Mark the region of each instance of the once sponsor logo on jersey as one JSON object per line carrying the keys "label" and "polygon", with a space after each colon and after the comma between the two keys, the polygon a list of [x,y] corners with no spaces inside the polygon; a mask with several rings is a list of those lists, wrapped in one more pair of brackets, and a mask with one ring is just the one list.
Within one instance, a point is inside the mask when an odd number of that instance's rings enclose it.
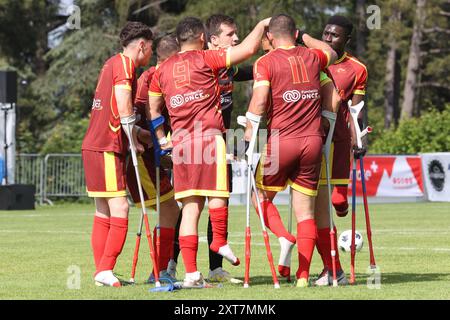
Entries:
{"label": "once sponsor logo on jersey", "polygon": [[315,90],[303,90],[300,92],[297,90],[290,90],[285,92],[282,97],[284,101],[288,103],[291,102],[295,102],[301,99],[303,100],[312,99],[316,99],[320,98],[319,93],[317,89],[313,89]]}
{"label": "once sponsor logo on jersey", "polygon": [[176,108],[181,106],[186,103],[193,101],[199,101],[205,99],[209,97],[209,94],[203,94],[203,90],[197,90],[197,91],[189,93],[183,94],[184,95],[179,94],[171,97],[170,100],[170,105],[172,108]]}
{"label": "once sponsor logo on jersey", "polygon": [[179,95],[172,96],[170,99],[170,104],[172,108],[176,108],[180,106],[184,103],[184,100],[182,95],[178,94]]}

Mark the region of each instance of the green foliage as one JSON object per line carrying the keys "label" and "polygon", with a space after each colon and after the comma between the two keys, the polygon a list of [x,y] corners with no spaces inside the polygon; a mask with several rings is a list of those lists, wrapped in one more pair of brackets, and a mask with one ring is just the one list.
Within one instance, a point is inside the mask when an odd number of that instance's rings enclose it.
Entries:
{"label": "green foliage", "polygon": [[41,154],[56,153],[77,153],[81,152],[81,143],[82,141],[88,126],[89,120],[88,118],[77,119],[72,117],[60,123],[59,123],[53,127],[50,131],[45,134],[46,138],[41,150]]}
{"label": "green foliage", "polygon": [[371,153],[404,154],[413,154],[429,152],[446,152],[450,151],[450,103],[446,107],[442,112],[432,109],[425,113],[419,118],[413,118],[401,121],[397,129],[386,130],[375,142],[370,149]]}

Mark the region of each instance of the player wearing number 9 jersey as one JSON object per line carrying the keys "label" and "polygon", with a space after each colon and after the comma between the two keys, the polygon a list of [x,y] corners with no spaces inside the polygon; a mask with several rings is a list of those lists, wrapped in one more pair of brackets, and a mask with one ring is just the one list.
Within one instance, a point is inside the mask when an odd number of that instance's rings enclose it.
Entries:
{"label": "player wearing number 9 jersey", "polygon": [[[260,199],[264,200],[262,206],[264,219],[267,225],[279,238],[281,250],[278,272],[283,276],[288,276],[290,269],[290,259],[291,251],[296,241],[298,245],[299,267],[297,272],[298,286],[306,286],[308,282],[310,263],[316,240],[316,226],[314,218],[314,204],[320,171],[323,132],[321,121],[320,72],[336,60],[336,53],[327,45],[304,34],[303,40],[307,48],[294,45],[298,33],[293,19],[289,16],[282,14],[271,19],[267,36],[275,49],[259,59],[254,66],[254,90],[248,111],[258,115],[267,114],[269,134],[268,141],[257,168],[256,179]],[[293,206],[297,219],[297,239],[286,231],[277,210],[272,201],[277,192],[284,190],[289,183],[293,191]],[[251,128],[247,127],[245,138],[251,137]]]}
{"label": "player wearing number 9 jersey", "polygon": [[[149,95],[150,109],[147,116],[153,119],[160,117],[162,106],[167,105],[173,131],[172,140],[173,144],[174,180],[175,198],[183,203],[183,214],[179,236],[179,243],[186,271],[186,277],[183,283],[185,287],[203,287],[203,276],[197,271],[196,258],[198,247],[198,221],[207,196],[209,211],[213,230],[213,240],[209,248],[222,255],[234,265],[239,265],[239,260],[233,253],[226,240],[228,216],[227,198],[230,196],[227,176],[225,143],[221,135],[225,130],[220,110],[220,100],[218,80],[218,71],[244,61],[257,52],[260,39],[270,19],[262,20],[240,45],[219,50],[203,50],[206,38],[203,24],[199,19],[187,17],[178,24],[176,32],[181,51],[162,63],[154,75],[150,87]],[[158,127],[156,134],[163,141],[164,131]],[[162,148],[168,147],[163,143]]]}

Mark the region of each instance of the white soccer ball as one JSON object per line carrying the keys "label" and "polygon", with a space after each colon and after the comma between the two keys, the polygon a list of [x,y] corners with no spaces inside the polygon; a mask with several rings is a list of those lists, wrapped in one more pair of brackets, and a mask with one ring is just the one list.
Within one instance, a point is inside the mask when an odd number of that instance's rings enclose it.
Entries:
{"label": "white soccer ball", "polygon": [[[352,231],[350,230],[346,230],[340,234],[338,241],[338,247],[341,251],[346,252],[350,252],[351,250],[351,239]],[[355,241],[356,251],[360,251],[363,246],[363,238],[360,232],[356,230],[355,231]]]}

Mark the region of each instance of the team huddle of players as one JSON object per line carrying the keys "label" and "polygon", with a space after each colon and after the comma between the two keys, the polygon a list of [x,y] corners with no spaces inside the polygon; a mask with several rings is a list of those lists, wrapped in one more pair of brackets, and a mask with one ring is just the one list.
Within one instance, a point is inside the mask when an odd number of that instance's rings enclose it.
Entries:
{"label": "team huddle of players", "polygon": [[[342,16],[332,16],[325,27],[321,41],[299,31],[290,16],[282,14],[260,21],[244,40],[239,42],[236,24],[231,17],[219,14],[210,17],[205,24],[197,18],[188,17],[178,23],[175,33],[161,38],[156,45],[157,65],[148,69],[137,80],[136,69],[147,66],[152,55],[153,34],[149,27],[139,22],[128,22],[119,35],[124,51],[107,60],[100,73],[92,107],[90,123],[83,142],[82,151],[88,195],[95,199],[96,208],[91,241],[96,269],[94,278],[97,285],[121,286],[113,271],[116,261],[125,243],[128,227],[127,187],[135,204],[141,206],[134,165],[126,161],[129,145],[123,126],[132,124],[133,145],[138,155],[139,174],[146,206],[153,207],[156,203],[156,176],[152,137],[147,122],[165,118],[165,125],[157,127],[154,133],[162,150],[171,150],[173,185],[166,171],[161,171],[160,188],[160,249],[157,260],[160,278],[174,278],[180,251],[185,269],[184,288],[204,287],[205,281],[197,266],[198,238],[198,222],[206,200],[209,214],[208,232],[210,281],[223,281],[232,278],[222,267],[223,257],[235,267],[240,264],[227,241],[228,230],[228,200],[231,190],[231,165],[227,165],[225,134],[231,123],[233,81],[254,80],[253,92],[246,116],[254,120],[267,119],[268,139],[257,168],[255,177],[265,225],[278,237],[280,245],[278,272],[283,278],[290,275],[291,253],[296,244],[298,253],[297,287],[308,287],[311,258],[316,246],[324,264],[324,269],[314,283],[320,285],[331,285],[330,221],[322,150],[328,122],[322,118],[322,109],[337,113],[336,129],[333,137],[331,181],[334,187],[332,200],[338,215],[345,216],[348,211],[347,190],[351,156],[359,157],[366,150],[355,149],[353,123],[348,114],[347,101],[359,102],[364,98],[367,75],[366,67],[344,50],[351,37],[352,23]],[[272,202],[277,193],[289,185],[292,190],[292,205],[297,221],[297,236],[287,231],[276,207]],[[236,66],[255,55],[261,47],[266,53],[251,66]],[[336,256],[338,284],[346,284],[347,280]],[[247,125],[244,140],[249,141],[252,135],[252,127]],[[156,281],[152,272],[148,281]],[[252,203],[257,208],[255,195]]]}

